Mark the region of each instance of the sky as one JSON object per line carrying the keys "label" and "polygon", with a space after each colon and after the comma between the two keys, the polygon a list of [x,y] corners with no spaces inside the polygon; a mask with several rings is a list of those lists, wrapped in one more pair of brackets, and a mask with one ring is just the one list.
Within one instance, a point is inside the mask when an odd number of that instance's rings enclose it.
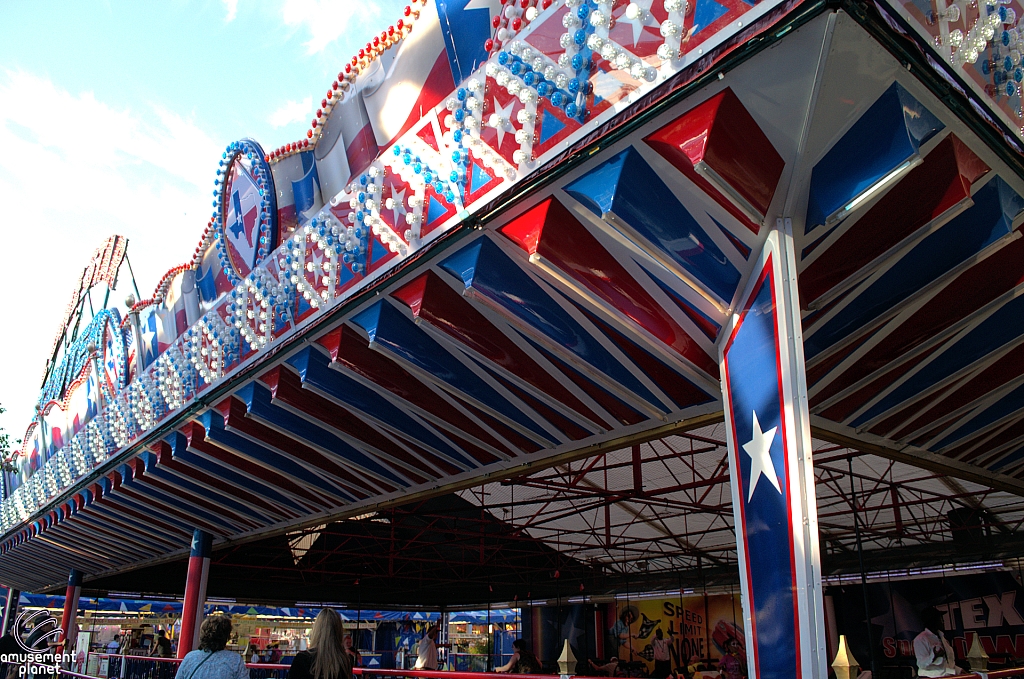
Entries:
{"label": "sky", "polygon": [[[0,336],[0,403],[8,412],[0,416],[0,427],[20,439],[33,416],[46,360],[79,274],[96,248],[115,232],[129,239],[128,255],[142,298],[149,297],[164,272],[189,260],[209,218],[217,163],[226,144],[244,137],[254,138],[269,150],[302,137],[334,77],[361,45],[400,18],[405,0],[163,0],[159,2],[0,0],[0,215],[0,247],[12,256],[0,270],[0,313],[6,321]],[[112,300],[121,303],[133,289],[125,267]]]}

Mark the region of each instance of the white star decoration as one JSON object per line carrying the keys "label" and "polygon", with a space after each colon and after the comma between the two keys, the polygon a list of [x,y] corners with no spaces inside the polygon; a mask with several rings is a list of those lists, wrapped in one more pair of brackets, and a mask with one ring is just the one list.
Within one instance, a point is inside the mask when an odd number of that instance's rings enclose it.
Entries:
{"label": "white star decoration", "polygon": [[[618,20],[632,24],[633,42],[633,46],[636,47],[644,27],[659,28],[659,23],[650,10],[654,0],[634,0],[632,1],[644,11],[637,18],[631,19],[625,14]],[[640,16],[644,17],[642,20]]]}
{"label": "white star decoration", "polygon": [[393,202],[392,212],[393,212],[394,225],[396,229],[400,228],[401,223],[400,218],[407,213],[404,203],[407,189],[403,189],[399,191],[392,187],[391,195]]}
{"label": "white star decoration", "polygon": [[494,112],[506,122],[505,124],[496,128],[498,139],[498,148],[500,149],[503,144],[503,139],[507,131],[512,129],[511,120],[511,116],[515,103],[516,99],[511,99],[503,109],[498,102],[496,97],[493,101],[494,108]]}
{"label": "white star decoration", "polygon": [[322,250],[318,248],[312,248],[311,260],[313,265],[314,282],[318,284],[321,278],[324,274],[323,267],[323,263],[324,255]]}
{"label": "white star decoration", "polygon": [[157,334],[155,329],[149,326],[145,330],[142,334],[143,340],[143,352],[145,357],[148,358],[154,353],[154,347]]}
{"label": "white star decoration", "polygon": [[753,414],[752,440],[742,445],[743,449],[751,459],[748,499],[749,503],[759,480],[763,474],[781,495],[781,488],[770,452],[770,448],[778,428],[774,427],[766,432],[762,432],[755,410]]}

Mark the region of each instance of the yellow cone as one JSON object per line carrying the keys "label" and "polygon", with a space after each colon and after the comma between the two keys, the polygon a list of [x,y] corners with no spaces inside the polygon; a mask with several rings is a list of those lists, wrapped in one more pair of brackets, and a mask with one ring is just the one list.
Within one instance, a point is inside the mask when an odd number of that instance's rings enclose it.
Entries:
{"label": "yellow cone", "polygon": [[849,649],[847,640],[845,635],[840,635],[837,653],[832,665],[838,679],[856,679],[860,671],[860,666]]}
{"label": "yellow cone", "polygon": [[562,652],[558,659],[558,664],[560,675],[571,675],[575,673],[577,660],[572,651],[568,640],[565,639]]}
{"label": "yellow cone", "polygon": [[969,664],[971,671],[982,671],[987,670],[988,666],[989,657],[981,644],[979,635],[975,632],[973,635],[973,641],[967,654],[966,659]]}

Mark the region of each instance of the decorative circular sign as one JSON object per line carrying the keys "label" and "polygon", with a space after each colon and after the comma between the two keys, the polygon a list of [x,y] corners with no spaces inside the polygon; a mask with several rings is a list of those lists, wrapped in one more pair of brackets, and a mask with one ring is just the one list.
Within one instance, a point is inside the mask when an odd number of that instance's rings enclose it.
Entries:
{"label": "decorative circular sign", "polygon": [[229,145],[221,161],[222,175],[217,221],[217,244],[222,265],[232,285],[236,285],[254,269],[260,260],[267,256],[273,244],[277,226],[276,198],[271,170],[261,147],[254,141],[245,139]]}
{"label": "decorative circular sign", "polygon": [[104,323],[102,336],[103,360],[103,380],[111,395],[116,394],[126,385],[127,361],[124,339],[116,322],[111,318],[107,318]]}

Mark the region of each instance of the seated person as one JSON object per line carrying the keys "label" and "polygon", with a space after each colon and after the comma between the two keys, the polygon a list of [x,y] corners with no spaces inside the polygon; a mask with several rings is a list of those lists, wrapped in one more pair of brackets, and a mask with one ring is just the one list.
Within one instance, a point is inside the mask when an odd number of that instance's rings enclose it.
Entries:
{"label": "seated person", "polygon": [[619,663],[619,657],[611,657],[607,663],[596,663],[592,660],[588,660],[590,668],[599,676],[615,676]]}
{"label": "seated person", "polygon": [[541,664],[539,660],[526,646],[522,639],[516,639],[513,643],[514,652],[509,662],[501,667],[495,669],[495,672],[503,673],[507,672],[515,674],[539,674],[542,670]]}

